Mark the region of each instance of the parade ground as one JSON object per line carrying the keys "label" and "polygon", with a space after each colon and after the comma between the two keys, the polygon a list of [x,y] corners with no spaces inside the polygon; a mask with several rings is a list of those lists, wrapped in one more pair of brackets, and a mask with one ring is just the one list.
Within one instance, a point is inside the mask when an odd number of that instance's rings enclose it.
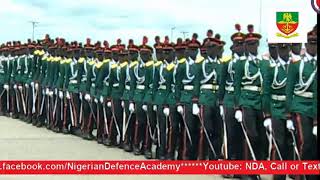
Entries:
{"label": "parade ground", "polygon": [[[69,135],[58,134],[48,130],[45,128],[37,128],[31,125],[16,119],[7,118],[2,116],[0,119],[0,159],[5,160],[144,160],[144,156],[134,156],[133,154],[125,152],[117,148],[109,148],[105,146],[97,144],[95,141],[87,141],[75,136]],[[13,176],[9,175],[3,176],[0,175],[0,180],[62,180],[66,179],[71,180],[97,180],[109,178],[113,180],[127,180],[131,179],[148,180],[152,178],[153,180],[164,179],[168,180],[172,179],[195,180],[193,179],[202,180],[224,179],[220,176],[210,176],[206,175],[200,176],[188,176],[184,175],[176,176],[169,176],[165,175],[157,176],[155,175],[151,176],[147,175],[135,176],[117,175],[103,176],[99,175],[97,176],[89,175],[91,176],[67,175],[62,176],[60,175],[41,175]],[[263,180],[271,179],[271,176],[262,176]]]}

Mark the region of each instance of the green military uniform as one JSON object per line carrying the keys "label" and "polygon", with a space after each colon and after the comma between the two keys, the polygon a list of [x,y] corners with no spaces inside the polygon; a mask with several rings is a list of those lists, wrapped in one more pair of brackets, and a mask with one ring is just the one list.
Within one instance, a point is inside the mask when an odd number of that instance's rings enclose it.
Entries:
{"label": "green military uniform", "polygon": [[121,62],[123,63],[118,62],[114,62],[111,66],[110,78],[109,80],[111,91],[111,111],[113,115],[112,120],[110,126],[110,130],[112,131],[109,131],[112,144],[116,144],[116,139],[117,133],[120,137],[120,145],[122,145],[123,135],[122,131],[123,125],[123,109],[121,105],[121,101],[123,94],[123,93],[125,86],[125,80],[126,66],[129,64],[126,62]]}
{"label": "green military uniform", "polygon": [[288,74],[286,94],[287,110],[295,121],[295,125],[297,130],[298,135],[297,140],[299,152],[303,160],[311,160],[316,158],[315,154],[316,150],[314,148],[315,138],[312,134],[312,129],[316,122],[316,113],[314,110],[314,94],[317,90],[315,85],[317,73],[316,57],[312,57],[311,55],[307,54],[302,60],[294,61],[289,65]]}
{"label": "green military uniform", "polygon": [[[149,129],[150,129],[147,122],[147,118],[146,113],[142,108],[143,105],[147,106],[145,103],[152,98],[149,90],[153,91],[152,90],[149,85],[152,83],[151,76],[152,78],[152,74],[149,69],[153,67],[153,61],[145,62],[141,60],[136,66],[135,64],[134,70],[135,82],[131,86],[134,90],[133,100],[135,104],[136,116],[135,126],[134,145],[133,144],[134,149],[134,153],[137,155],[141,153],[140,149],[140,144],[143,143],[143,150],[149,153],[150,151],[149,147],[150,140]],[[140,55],[142,51],[148,52],[152,52],[152,47],[145,45],[140,45]],[[145,94],[147,97],[145,99]],[[152,111],[152,105],[151,108]]]}
{"label": "green military uniform", "polygon": [[[137,60],[133,60],[127,64],[123,69],[124,73],[122,73],[122,74],[124,81],[124,89],[122,97],[122,99],[124,103],[124,107],[125,115],[126,115],[125,120],[126,124],[124,124],[125,128],[126,128],[123,133],[124,133],[124,150],[128,152],[132,152],[132,146],[134,138],[134,122],[135,116],[134,112],[130,112],[129,109],[130,101],[131,103],[133,98],[134,92],[134,88],[131,88],[131,84],[136,82],[132,82],[135,81],[134,70],[135,66],[139,64]],[[138,53],[138,47],[134,45],[128,45],[128,50],[129,50],[131,54],[133,52]]]}
{"label": "green military uniform", "polygon": [[[209,159],[216,159],[219,157],[215,157],[208,145],[208,140],[203,131],[205,130],[202,128],[206,128],[211,142],[214,148],[216,155],[219,156],[221,155],[222,138],[223,132],[222,120],[220,114],[219,107],[219,103],[222,99],[219,87],[221,83],[221,64],[220,60],[216,56],[213,60],[209,55],[206,60],[202,57],[196,60],[195,62],[197,69],[194,82],[195,86],[195,97],[199,100],[197,102],[200,106],[200,111],[199,116],[204,123],[204,127],[201,126],[200,133],[198,159],[205,159],[209,149]],[[222,46],[222,44],[216,39],[217,46]]]}
{"label": "green military uniform", "polygon": [[[267,148],[266,147],[266,141],[265,130],[263,124],[264,117],[262,113],[262,92],[261,90],[263,81],[263,77],[262,72],[263,72],[261,60],[254,56],[251,55],[246,58],[248,59],[238,61],[235,68],[235,106],[237,110],[241,108],[243,115],[243,121],[255,154],[257,159],[261,160],[265,158]],[[246,153],[244,158],[247,159],[251,158],[248,149],[245,150]]]}
{"label": "green military uniform", "polygon": [[[71,126],[70,131],[71,133],[79,136],[81,134],[80,131],[80,125],[83,119],[83,115],[81,110],[83,103],[81,106],[80,103],[81,103],[79,97],[79,87],[81,79],[81,76],[79,75],[81,66],[84,61],[84,57],[83,59],[82,57],[77,60],[76,58],[72,58],[71,62],[70,60],[66,61],[65,72],[65,85],[66,91],[67,89],[66,96],[67,102],[65,108],[67,112],[66,113],[66,117],[63,124],[63,128],[67,128],[70,124]],[[75,47],[71,50],[76,51],[78,47]]]}
{"label": "green military uniform", "polygon": [[100,71],[97,78],[97,82],[96,84],[98,89],[101,89],[100,94],[99,100],[102,106],[102,108],[103,118],[99,118],[99,126],[97,134],[102,136],[104,145],[108,145],[106,141],[107,137],[110,133],[108,124],[110,123],[111,117],[110,109],[106,107],[106,100],[111,98],[110,97],[110,91],[109,80],[111,69],[111,63],[110,59],[104,59],[101,64]]}
{"label": "green military uniform", "polygon": [[[6,54],[6,56],[1,55],[0,58],[0,91],[1,95],[0,100],[0,112],[2,115],[5,114],[9,113],[9,95],[8,97],[9,89],[9,80],[10,76],[9,71],[9,59]],[[3,50],[5,49],[0,49]]]}

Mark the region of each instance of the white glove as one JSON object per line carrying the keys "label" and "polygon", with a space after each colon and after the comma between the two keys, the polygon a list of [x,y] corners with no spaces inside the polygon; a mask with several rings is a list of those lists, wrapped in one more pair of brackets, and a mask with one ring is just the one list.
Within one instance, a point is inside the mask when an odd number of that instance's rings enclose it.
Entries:
{"label": "white glove", "polygon": [[317,136],[317,126],[314,126],[312,131],[313,135]]}
{"label": "white glove", "polygon": [[125,105],[124,101],[121,101],[121,105],[123,109]]}
{"label": "white glove", "polygon": [[82,101],[83,100],[83,96],[81,92],[79,95],[79,99]]}
{"label": "white glove", "polygon": [[192,111],[193,115],[199,115],[200,110],[198,104],[193,104],[192,107]]}
{"label": "white glove", "polygon": [[107,107],[111,108],[112,105],[110,101],[107,102]]}
{"label": "white glove", "polygon": [[53,95],[53,91],[49,91],[49,96],[52,97]]}
{"label": "white glove", "polygon": [[225,118],[224,109],[222,105],[219,106],[220,112],[220,114],[223,119]]}
{"label": "white glove", "polygon": [[16,84],[13,86],[15,90],[16,88],[17,90],[17,85]]}
{"label": "white glove", "polygon": [[35,89],[38,90],[39,88],[39,84],[37,83],[35,83]]}
{"label": "white glove", "polygon": [[287,120],[286,123],[286,128],[290,131],[294,131],[295,129],[294,125],[292,120]]}
{"label": "white glove", "polygon": [[183,112],[183,108],[180,104],[178,107],[177,105],[177,109],[178,113],[180,113],[182,116]]}
{"label": "white glove", "polygon": [[49,95],[49,91],[50,92],[48,88],[46,88],[46,90],[45,94],[48,95]]}
{"label": "white glove", "polygon": [[169,108],[167,107],[163,109],[163,112],[166,117],[168,117],[170,112]]}
{"label": "white glove", "polygon": [[153,105],[153,111],[157,111],[157,105]]}
{"label": "white glove", "polygon": [[235,113],[235,118],[238,122],[242,122],[243,119],[243,115],[241,110],[237,110]]}
{"label": "white glove", "polygon": [[27,88],[30,86],[26,83],[24,86]]}
{"label": "white glove", "polygon": [[22,85],[19,85],[18,88],[20,90],[22,90]]}
{"label": "white glove", "polygon": [[67,99],[71,99],[70,93],[67,91],[66,93],[66,97]]}
{"label": "white glove", "polygon": [[98,103],[99,102],[97,98],[95,98],[94,101],[96,103]]}
{"label": "white glove", "polygon": [[147,105],[143,105],[142,108],[144,111],[147,111]]}
{"label": "white glove", "polygon": [[54,94],[58,95],[56,94],[58,94],[58,89],[56,87],[54,90]]}
{"label": "white glove", "polygon": [[63,99],[63,92],[61,91],[59,91],[59,98],[62,99]]}
{"label": "white glove", "polygon": [[263,123],[264,127],[268,130],[271,131],[272,129],[272,122],[271,118],[266,118]]}
{"label": "white glove", "polygon": [[88,94],[86,94],[84,98],[86,99],[84,100],[90,101],[91,99],[90,95]]}
{"label": "white glove", "polygon": [[132,103],[130,103],[129,106],[129,111],[132,112],[135,110],[134,104]]}
{"label": "white glove", "polygon": [[34,86],[34,82],[31,82],[31,86]]}
{"label": "white glove", "polygon": [[104,101],[104,100],[103,96],[100,96],[100,103],[103,103]]}
{"label": "white glove", "polygon": [[9,90],[9,85],[5,84],[4,87],[4,89]]}

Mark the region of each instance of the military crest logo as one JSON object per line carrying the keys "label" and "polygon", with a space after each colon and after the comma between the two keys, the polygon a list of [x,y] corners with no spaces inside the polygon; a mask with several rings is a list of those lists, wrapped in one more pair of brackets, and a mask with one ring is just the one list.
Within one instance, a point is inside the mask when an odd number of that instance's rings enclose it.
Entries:
{"label": "military crest logo", "polygon": [[279,32],[276,33],[276,36],[288,39],[290,38],[299,36],[299,35],[296,31],[298,27],[299,23],[299,12],[276,12],[276,24],[279,31]]}

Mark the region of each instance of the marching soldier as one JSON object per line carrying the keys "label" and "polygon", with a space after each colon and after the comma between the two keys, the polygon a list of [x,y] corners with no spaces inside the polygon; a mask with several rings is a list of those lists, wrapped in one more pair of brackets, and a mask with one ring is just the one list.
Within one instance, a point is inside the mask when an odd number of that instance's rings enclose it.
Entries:
{"label": "marching soldier", "polygon": [[[178,150],[178,155],[177,159],[182,161],[182,156],[184,148],[183,141],[184,126],[184,122],[180,113],[177,112],[177,108],[172,105],[175,108],[171,110],[171,114],[176,118],[173,118],[172,125],[170,123],[170,126],[168,134],[170,135],[169,138],[173,137],[172,138],[172,147],[174,147],[170,150],[172,151],[168,150],[168,154],[169,158],[167,159],[176,158],[172,156],[174,155],[176,150]],[[177,106],[178,105],[180,104],[180,92],[178,89],[176,76],[178,68],[178,63],[186,60],[186,55],[187,43],[183,42],[181,38],[178,38],[177,41],[176,45],[174,47],[176,59],[174,61],[175,67],[173,73],[173,82],[174,88],[172,88],[172,92],[174,96],[174,100]]]}
{"label": "marching soldier", "polygon": [[[108,137],[108,141],[107,145],[109,146],[118,145],[117,142],[117,135],[121,136],[120,134],[122,129],[119,128],[119,122],[122,121],[122,116],[123,114],[121,106],[121,101],[119,100],[122,95],[120,95],[120,72],[118,68],[119,59],[119,55],[120,51],[125,47],[121,44],[121,39],[117,39],[117,44],[110,47],[111,49],[111,57],[112,59],[110,64],[109,65],[109,70],[108,74],[107,79],[108,96],[106,101],[107,107],[107,108],[111,114],[111,117],[108,123],[108,133],[109,131]],[[115,101],[112,99],[116,99]],[[116,105],[117,107],[113,106]]]}
{"label": "marching soldier", "polygon": [[238,62],[246,59],[244,50],[244,46],[245,34],[240,32],[241,28],[239,24],[236,24],[235,27],[238,32],[234,33],[231,37],[233,44],[231,48],[233,55],[233,59],[222,64],[222,70],[221,75],[222,81],[220,85],[221,90],[223,95],[224,95],[223,102],[224,119],[225,119],[227,135],[227,151],[225,155],[230,160],[242,160],[242,151],[241,151],[243,144],[242,137],[242,133],[240,125],[234,117],[235,113],[234,107],[235,105],[234,98],[235,72],[235,68]]}
{"label": "marching soldier", "polygon": [[0,50],[1,51],[0,62],[0,89],[1,93],[0,100],[0,111],[1,115],[5,115],[8,116],[10,111],[9,106],[9,78],[10,80],[9,63],[10,63],[9,58],[8,48],[7,46],[3,46]]}
{"label": "marching soldier", "polygon": [[27,46],[27,49],[26,54],[27,58],[25,60],[25,66],[26,68],[24,72],[24,84],[25,94],[26,116],[27,123],[32,123],[32,110],[33,94],[33,90],[31,86],[32,78],[33,74],[36,72],[34,66],[34,58],[35,44],[31,43],[30,42]]}
{"label": "marching soldier", "polygon": [[45,53],[41,45],[39,40],[35,48],[33,62],[32,64],[34,71],[32,74],[31,90],[32,92],[32,103],[31,107],[32,125],[36,126],[37,127],[42,127],[43,123],[39,118],[40,112],[41,99],[42,95],[40,87],[40,82],[39,84],[40,79],[41,69],[41,65],[42,59]]}
{"label": "marching soldier", "polygon": [[207,155],[209,149],[209,159],[211,160],[220,158],[221,154],[222,138],[223,130],[221,115],[224,112],[220,112],[219,105],[222,99],[221,94],[221,90],[219,90],[219,86],[221,79],[221,63],[218,57],[223,48],[224,42],[219,40],[215,38],[210,38],[205,44],[208,56],[207,59],[202,58],[198,58],[195,62],[197,69],[195,76],[194,85],[194,95],[193,106],[197,107],[194,109],[199,109],[199,112],[193,112],[193,114],[197,116],[201,122],[199,145],[198,155],[198,159],[205,160]]}
{"label": "marching soldier", "polygon": [[65,44],[62,48],[61,45],[59,51],[59,58],[60,56],[57,66],[58,71],[57,72],[58,77],[55,84],[56,92],[56,101],[53,108],[53,113],[55,120],[54,124],[56,133],[57,132],[61,132],[65,134],[69,134],[67,128],[63,128],[63,123],[65,118],[66,118],[64,109],[65,103],[65,81],[66,67],[67,63],[70,63],[71,59],[68,59],[67,54],[67,48],[68,48]]}
{"label": "marching soldier", "polygon": [[98,82],[102,82],[103,84],[101,85],[102,87],[101,95],[99,100],[102,105],[103,119],[103,123],[100,120],[99,124],[105,124],[103,130],[99,129],[98,128],[99,134],[102,133],[103,144],[107,146],[109,146],[113,145],[111,139],[110,127],[112,114],[110,108],[107,108],[107,104],[111,105],[110,104],[110,93],[110,88],[109,83],[111,68],[113,61],[111,61],[111,57],[112,52],[107,42],[105,42],[104,45],[104,58],[103,63],[101,67],[101,72],[98,77]]}
{"label": "marching soldier", "polygon": [[[135,134],[134,135],[134,142],[133,149],[135,155],[140,155],[144,151],[146,158],[151,158],[151,145],[150,138],[151,138],[150,134],[152,134],[151,130],[150,117],[147,117],[147,113],[148,107],[144,98],[147,92],[150,88],[152,73],[153,61],[151,60],[151,56],[153,49],[147,45],[148,39],[144,35],[143,40],[143,44],[139,46],[140,54],[141,59],[137,65],[135,65],[134,70],[135,82],[131,84],[131,88],[134,88],[134,93],[133,100],[135,104],[130,104],[129,110],[135,109],[136,115],[135,125],[134,130]],[[153,107],[149,107],[151,111]]]}
{"label": "marching soldier", "polygon": [[183,136],[183,145],[182,160],[197,160],[197,153],[199,134],[199,121],[195,115],[193,115],[199,113],[199,109],[194,102],[195,101],[194,96],[194,87],[196,71],[196,66],[194,65],[201,43],[197,40],[198,36],[195,32],[187,47],[187,59],[180,59],[177,66],[176,73],[176,94],[179,99],[178,103],[177,110],[181,115],[183,120],[184,125]]}
{"label": "marching soldier", "polygon": [[176,140],[175,136],[179,135],[178,134],[177,127],[178,123],[174,122],[174,121],[178,120],[174,117],[177,116],[176,108],[175,103],[176,105],[174,90],[174,84],[173,80],[174,76],[174,70],[175,66],[174,61],[175,60],[174,47],[172,44],[167,44],[162,47],[163,52],[164,56],[164,61],[155,63],[155,68],[159,67],[156,75],[154,81],[154,88],[156,88],[154,102],[157,106],[157,133],[157,148],[158,158],[161,160],[169,159],[170,161],[175,159],[174,155],[175,151]]}
{"label": "marching soldier", "polygon": [[80,99],[82,99],[82,119],[83,117],[81,127],[83,136],[83,139],[89,140],[93,140],[94,136],[92,135],[93,127],[93,119],[94,121],[93,114],[94,114],[92,104],[92,99],[90,95],[90,83],[86,81],[88,81],[88,73],[89,69],[93,66],[94,62],[93,60],[94,56],[93,50],[94,46],[91,43],[91,39],[87,38],[86,43],[84,46],[85,52],[84,50],[85,59],[81,59],[84,61],[78,61],[79,64],[80,62],[80,67],[78,71],[78,76],[80,76],[81,80],[79,89],[81,94],[80,95]]}
{"label": "marching soldier", "polygon": [[123,134],[124,138],[124,150],[127,152],[132,152],[133,148],[132,146],[134,138],[134,123],[135,115],[134,111],[131,110],[133,109],[129,109],[130,101],[132,100],[134,92],[134,89],[131,88],[131,84],[134,79],[135,79],[134,74],[134,68],[138,63],[138,56],[139,50],[138,46],[134,45],[134,43],[132,39],[131,40],[130,38],[128,47],[127,47],[129,51],[128,64],[124,67],[126,71],[124,84],[125,85],[122,99],[124,104],[124,109],[126,117],[124,126],[124,130]]}
{"label": "marching soldier", "polygon": [[[303,160],[315,160],[317,150],[315,145],[317,133],[316,134],[317,124],[316,113],[314,110],[314,95],[317,90],[315,85],[314,85],[317,80],[317,66],[316,62],[317,56],[317,33],[316,26],[313,30],[308,33],[308,41],[305,45],[306,49],[305,56],[300,60],[296,60],[294,55],[288,69],[288,75],[286,91],[287,111],[287,117],[288,121],[294,121],[295,126],[297,130],[297,137],[298,149],[299,157]],[[316,176],[307,176],[306,179],[316,179]]]}
{"label": "marching soldier", "polygon": [[[266,73],[265,72],[264,79],[263,92],[265,97],[264,100],[264,113],[270,116],[270,119],[265,120],[264,124],[268,130],[273,136],[274,134],[275,142],[272,141],[268,143],[274,144],[276,148],[273,152],[273,159],[278,160],[288,160],[288,138],[289,132],[287,131],[286,114],[286,95],[285,97],[286,89],[287,74],[289,59],[290,45],[282,43],[278,44],[274,44],[270,43],[269,48],[270,58]],[[273,179],[285,179],[285,176],[276,175]],[[293,129],[293,126],[289,127]]]}
{"label": "marching soldier", "polygon": [[[144,90],[144,96],[142,102],[143,103],[142,108],[145,113],[146,120],[144,134],[145,132],[144,139],[144,155],[147,159],[151,159],[152,157],[152,152],[151,150],[152,144],[155,138],[154,137],[155,127],[156,115],[155,111],[156,106],[153,106],[153,93],[154,89],[153,89],[154,67],[154,62],[152,58],[153,49],[145,44],[149,41],[148,40],[145,36],[143,45],[140,46],[140,55],[141,59],[145,62],[145,68],[144,80],[145,78],[144,85],[145,89]],[[169,39],[167,38],[167,42],[169,42]]]}
{"label": "marching soldier", "polygon": [[119,54],[117,58],[115,54],[112,59],[116,62],[111,66],[110,83],[111,88],[112,86],[111,93],[111,107],[113,122],[115,125],[116,130],[120,140],[118,145],[121,150],[124,146],[123,141],[123,124],[124,126],[123,117],[124,110],[123,108],[124,104],[122,104],[122,98],[125,86],[125,82],[126,68],[128,64],[127,59],[128,52],[129,51],[125,50],[125,46],[121,45],[123,46],[118,46],[119,50]]}
{"label": "marching soldier", "polygon": [[[79,86],[81,81],[80,70],[79,70],[82,66],[84,61],[85,61],[84,57],[80,57],[80,52],[82,51],[79,46],[77,42],[74,42],[73,46],[69,50],[69,57],[72,60],[68,59],[65,63],[65,87],[66,91],[65,94],[66,98],[63,109],[64,115],[62,131],[64,133],[68,133],[68,129],[70,133],[80,137],[82,136],[81,125],[83,119],[83,115],[82,111],[83,101],[80,102],[80,95]],[[67,128],[70,126],[70,129]]]}
{"label": "marching soldier", "polygon": [[104,99],[100,100],[102,88],[103,86],[103,81],[99,79],[99,78],[103,72],[102,69],[104,57],[104,49],[98,44],[95,49],[96,55],[96,61],[95,65],[92,70],[92,74],[91,81],[92,81],[91,88],[91,95],[94,96],[95,100],[96,108],[96,118],[97,136],[97,140],[98,144],[102,144],[104,140],[104,133],[103,133],[105,126],[104,122],[103,105],[103,100]]}
{"label": "marching soldier", "polygon": [[[236,108],[235,117],[241,125],[246,139],[246,143],[244,147],[244,159],[262,160],[265,159],[267,149],[265,145],[266,145],[266,135],[265,130],[263,126],[263,120],[269,117],[264,117],[261,110],[262,106],[262,91],[261,91],[263,80],[263,71],[261,61],[258,57],[258,52],[259,40],[261,37],[261,35],[253,32],[253,25],[248,25],[248,29],[249,33],[245,36],[245,44],[247,55],[247,59],[239,61],[235,69],[235,106]],[[243,176],[244,179],[249,178],[258,178],[255,176]]]}

